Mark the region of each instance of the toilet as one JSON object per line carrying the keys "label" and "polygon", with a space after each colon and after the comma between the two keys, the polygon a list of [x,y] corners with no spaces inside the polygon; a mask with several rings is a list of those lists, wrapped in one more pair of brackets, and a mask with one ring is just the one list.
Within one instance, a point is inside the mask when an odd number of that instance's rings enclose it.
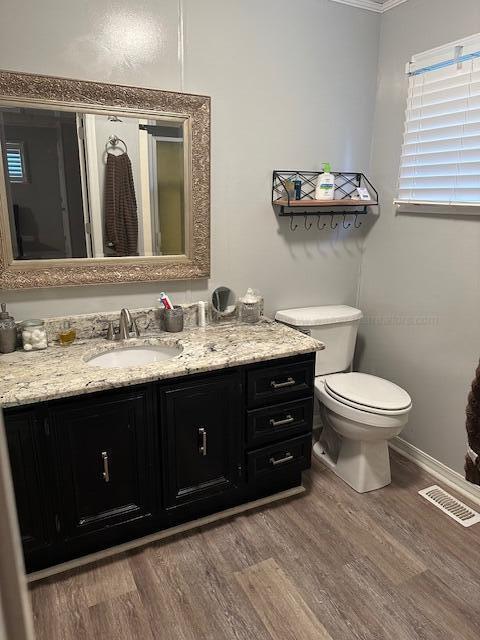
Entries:
{"label": "toilet", "polygon": [[391,382],[375,376],[350,371],[353,359],[358,328],[362,315],[360,310],[343,305],[290,309],[277,312],[276,320],[308,334],[324,343],[326,349],[317,353],[315,372],[315,394],[320,406],[321,434],[313,449],[314,455],[356,491],[362,493],[374,490],[388,485],[391,481],[388,441],[399,434],[407,423],[412,404],[410,396],[405,390]]}

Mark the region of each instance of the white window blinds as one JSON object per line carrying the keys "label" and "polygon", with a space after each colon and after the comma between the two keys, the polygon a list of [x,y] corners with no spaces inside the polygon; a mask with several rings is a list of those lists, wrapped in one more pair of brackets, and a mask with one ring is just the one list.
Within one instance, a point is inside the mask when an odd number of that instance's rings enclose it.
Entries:
{"label": "white window blinds", "polygon": [[11,143],[7,142],[6,145],[7,167],[8,177],[11,182],[26,182],[24,157],[23,152],[23,143]]}
{"label": "white window blinds", "polygon": [[404,206],[410,204],[427,205],[439,208],[455,205],[462,207],[480,207],[480,35],[414,57],[408,67],[409,81],[404,138],[401,157],[397,205]]}

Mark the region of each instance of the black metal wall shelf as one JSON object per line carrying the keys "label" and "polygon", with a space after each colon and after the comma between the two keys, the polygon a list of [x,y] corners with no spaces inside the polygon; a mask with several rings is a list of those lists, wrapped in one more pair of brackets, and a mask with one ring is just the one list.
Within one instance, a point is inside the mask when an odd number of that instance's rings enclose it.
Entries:
{"label": "black metal wall shelf", "polygon": [[[371,183],[363,173],[357,172],[332,172],[335,177],[335,200],[314,200],[318,177],[323,172],[315,171],[284,171],[274,170],[272,184],[272,205],[279,208],[278,216],[290,216],[290,230],[295,230],[299,225],[293,226],[293,220],[295,216],[305,216],[305,229],[310,229],[314,223],[307,224],[307,216],[318,215],[317,228],[321,230],[328,227],[335,229],[338,225],[338,221],[334,224],[334,216],[343,214],[343,228],[348,229],[353,223],[346,221],[346,215],[351,214],[355,215],[354,227],[359,228],[362,223],[358,223],[358,216],[367,214],[369,207],[378,205],[378,193]],[[301,180],[300,198],[293,198],[287,186],[287,181],[293,182],[297,180]],[[369,201],[353,197],[358,187],[367,189],[370,196]],[[331,215],[330,224],[324,223],[320,226],[321,216]]]}

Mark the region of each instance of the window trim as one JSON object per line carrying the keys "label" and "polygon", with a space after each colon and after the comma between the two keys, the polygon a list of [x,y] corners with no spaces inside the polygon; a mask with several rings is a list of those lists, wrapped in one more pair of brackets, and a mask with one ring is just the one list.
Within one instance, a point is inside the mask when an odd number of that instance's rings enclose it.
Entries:
{"label": "window trim", "polygon": [[480,203],[459,203],[461,202],[444,203],[424,201],[408,201],[395,199],[393,202],[398,213],[427,214],[438,214],[449,215],[454,214],[464,216],[480,216]]}

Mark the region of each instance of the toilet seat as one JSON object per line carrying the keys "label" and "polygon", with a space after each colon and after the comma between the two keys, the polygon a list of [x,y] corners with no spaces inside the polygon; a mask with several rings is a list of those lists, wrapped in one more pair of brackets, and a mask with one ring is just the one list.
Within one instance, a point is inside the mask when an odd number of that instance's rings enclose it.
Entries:
{"label": "toilet seat", "polygon": [[367,374],[353,372],[349,373],[332,374],[324,377],[325,391],[333,398],[339,402],[356,409],[380,415],[401,415],[409,411],[412,405],[411,399],[407,392],[397,385],[387,380]]}
{"label": "toilet seat", "polygon": [[325,383],[326,377],[320,376],[315,379],[315,393],[319,401],[329,409],[337,414],[354,422],[366,429],[374,427],[390,429],[405,424],[408,420],[408,416],[410,407],[400,411],[393,412],[377,410],[378,411],[367,411],[365,406],[361,407],[352,406],[332,396],[327,389]]}

